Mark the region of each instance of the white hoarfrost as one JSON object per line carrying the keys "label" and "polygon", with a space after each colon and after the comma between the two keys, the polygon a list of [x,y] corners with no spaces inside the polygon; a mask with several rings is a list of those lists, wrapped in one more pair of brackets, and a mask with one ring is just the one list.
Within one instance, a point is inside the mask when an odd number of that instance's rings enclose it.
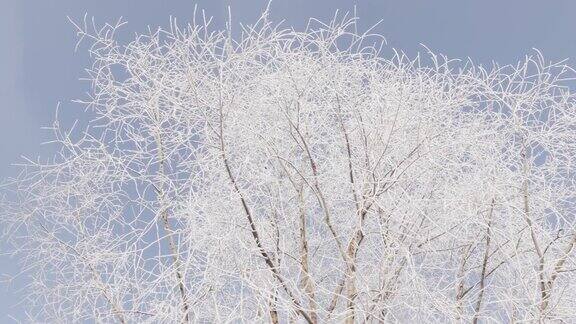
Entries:
{"label": "white hoarfrost", "polygon": [[272,26],[265,15],[254,25],[236,30],[212,31],[205,21],[142,35],[125,45],[114,39],[115,24],[91,31],[77,24],[79,36],[91,41],[92,66],[87,73],[93,89],[86,103],[92,121],[84,131],[71,133],[53,125],[61,150],[50,163],[26,163],[19,178],[8,184],[2,215],[6,235],[21,256],[23,272],[31,278],[29,307],[30,319],[53,322],[244,322],[248,323],[329,322],[576,322],[576,236],[575,223],[576,101],[568,86],[574,72],[562,63],[547,63],[538,52],[517,65],[485,69],[429,54],[426,63],[397,54],[387,57],[381,51],[380,36],[355,33],[355,19],[337,19],[328,24],[313,22],[302,32]]}

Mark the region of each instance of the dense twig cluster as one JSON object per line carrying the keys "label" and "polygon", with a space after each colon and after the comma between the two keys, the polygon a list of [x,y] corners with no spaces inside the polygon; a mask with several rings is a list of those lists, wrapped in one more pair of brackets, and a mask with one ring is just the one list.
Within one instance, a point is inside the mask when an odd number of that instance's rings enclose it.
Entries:
{"label": "dense twig cluster", "polygon": [[89,32],[86,24],[77,26],[79,35],[92,40],[91,54],[94,64],[88,72],[93,92],[86,104],[97,115],[78,141],[55,124],[54,131],[62,149],[52,163],[29,163],[14,183],[3,211],[6,233],[17,245],[31,279],[31,312],[41,320],[72,322],[91,319],[101,322],[330,322],[378,322],[521,321],[576,320],[575,196],[576,122],[575,98],[564,84],[573,74],[564,64],[547,64],[539,53],[517,65],[488,70],[451,61],[431,54],[427,65],[398,54],[387,60],[381,53],[379,36],[355,33],[355,19],[339,18],[328,24],[313,22],[302,32],[272,26],[265,13],[255,25],[242,27],[240,37],[232,37],[230,29],[212,32],[206,19],[181,29],[174,22],[169,30],[156,30],[123,46],[114,39],[115,24]]}

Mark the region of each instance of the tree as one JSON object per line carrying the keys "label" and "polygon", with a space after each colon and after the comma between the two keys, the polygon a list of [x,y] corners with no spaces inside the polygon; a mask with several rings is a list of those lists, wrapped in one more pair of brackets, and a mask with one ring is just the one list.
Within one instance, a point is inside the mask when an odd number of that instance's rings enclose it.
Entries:
{"label": "tree", "polygon": [[547,63],[538,52],[516,66],[483,68],[431,54],[427,63],[398,54],[386,59],[379,35],[356,33],[355,18],[340,17],[327,24],[316,22],[301,32],[272,25],[265,14],[252,26],[242,26],[240,36],[233,38],[231,30],[213,31],[206,19],[183,28],[172,22],[169,30],[159,29],[123,45],[113,38],[121,23],[88,30],[86,22],[77,26],[80,37],[91,40],[92,67],[86,71],[93,90],[84,103],[94,118],[83,132],[66,131],[55,122],[53,130],[61,149],[50,163],[27,162],[20,177],[7,184],[2,217],[6,235],[23,258],[23,269],[32,279],[30,287],[31,314],[37,319],[69,323],[90,319],[99,322],[343,322],[576,321],[575,195],[576,123],[575,98],[567,85],[574,72],[562,63]]}

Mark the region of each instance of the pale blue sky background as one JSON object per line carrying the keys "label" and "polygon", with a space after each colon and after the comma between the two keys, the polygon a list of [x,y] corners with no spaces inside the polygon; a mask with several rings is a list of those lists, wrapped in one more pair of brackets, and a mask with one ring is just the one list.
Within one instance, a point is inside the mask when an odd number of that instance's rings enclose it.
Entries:
{"label": "pale blue sky background", "polygon": [[[0,180],[15,174],[16,169],[10,165],[18,161],[21,154],[29,157],[48,156],[52,147],[39,145],[50,138],[50,134],[40,129],[53,121],[57,103],[62,102],[61,117],[68,122],[83,115],[80,107],[69,102],[73,99],[81,98],[87,89],[78,79],[89,62],[85,47],[74,53],[75,33],[65,16],[81,19],[86,12],[101,22],[114,21],[121,16],[129,23],[123,36],[145,31],[147,26],[167,26],[170,14],[183,23],[190,21],[195,3],[215,18],[216,26],[221,26],[227,14],[227,6],[231,4],[234,21],[252,22],[266,5],[267,0],[246,0],[242,1],[216,0],[193,1],[189,0],[166,1],[158,0],[0,0]],[[493,60],[502,64],[514,63],[535,48],[540,49],[549,60],[569,58],[571,65],[576,66],[576,0],[540,0],[401,0],[274,0],[272,4],[272,18],[276,21],[285,20],[287,25],[302,27],[311,16],[325,21],[333,16],[336,9],[351,10],[356,3],[361,27],[365,28],[383,19],[375,31],[385,36],[390,47],[398,48],[413,56],[423,49],[421,43],[452,58],[471,58],[478,63],[490,65]],[[11,323],[7,313],[17,318],[23,318],[23,307],[14,306],[20,295],[17,291],[23,283],[18,281],[12,285],[0,284],[0,323]],[[0,273],[16,273],[15,259],[0,256]]]}

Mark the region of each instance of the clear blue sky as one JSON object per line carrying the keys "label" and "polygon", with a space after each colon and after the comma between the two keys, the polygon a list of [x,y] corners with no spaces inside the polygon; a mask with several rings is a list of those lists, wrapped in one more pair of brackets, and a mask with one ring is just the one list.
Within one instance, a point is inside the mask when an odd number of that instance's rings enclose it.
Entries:
{"label": "clear blue sky", "polygon": [[[66,125],[76,118],[82,118],[82,108],[69,102],[82,97],[87,88],[78,80],[89,61],[84,47],[74,53],[75,39],[74,31],[65,16],[81,19],[86,12],[101,22],[116,21],[121,15],[128,23],[124,35],[129,37],[135,32],[144,32],[147,26],[166,26],[171,15],[183,23],[190,21],[195,3],[215,18],[216,26],[221,26],[227,14],[227,6],[231,5],[234,21],[250,22],[257,17],[268,0],[246,0],[242,1],[210,0],[197,1],[185,0],[162,1],[154,0],[105,0],[91,1],[69,0],[1,0],[0,5],[0,157],[0,179],[14,175],[17,169],[11,166],[23,155],[33,158],[49,155],[51,147],[39,145],[50,138],[50,134],[40,129],[53,121],[57,103],[62,102],[61,115]],[[571,65],[576,66],[576,1],[508,0],[444,0],[440,1],[420,0],[404,1],[382,0],[276,0],[272,2],[272,18],[276,21],[285,20],[286,24],[301,28],[311,16],[325,21],[333,16],[336,9],[351,10],[356,3],[361,27],[365,28],[383,20],[375,31],[385,36],[389,45],[412,55],[424,50],[421,44],[452,58],[472,58],[475,62],[490,66],[492,60],[502,64],[512,64],[538,47],[550,61],[568,58]],[[13,285],[0,284],[0,323],[11,323],[7,313],[17,318],[23,318],[23,306],[14,306],[21,295],[17,291],[23,284],[17,280]],[[15,260],[2,255],[0,259],[0,274],[16,272]]]}

